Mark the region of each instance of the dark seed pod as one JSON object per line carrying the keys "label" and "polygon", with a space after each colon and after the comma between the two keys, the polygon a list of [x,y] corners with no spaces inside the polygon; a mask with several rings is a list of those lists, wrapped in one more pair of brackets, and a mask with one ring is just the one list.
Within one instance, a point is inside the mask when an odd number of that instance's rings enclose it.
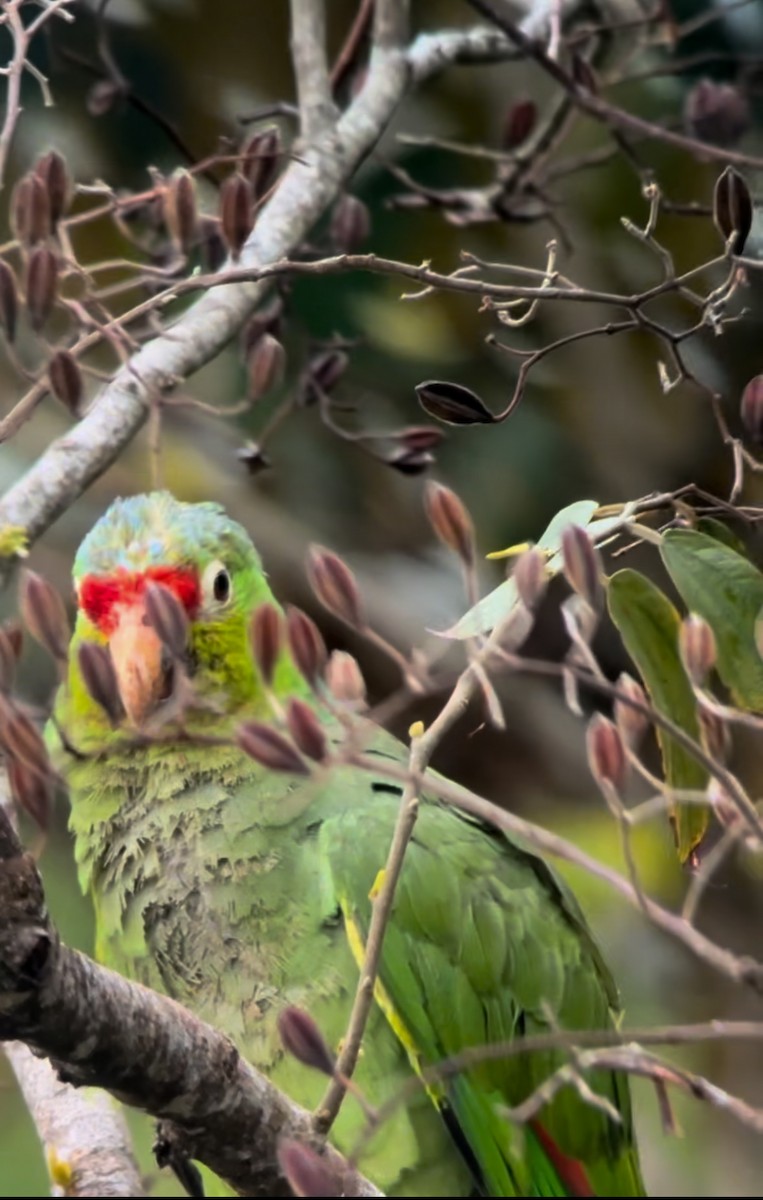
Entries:
{"label": "dark seed pod", "polygon": [[763,375],[757,375],[748,382],[743,392],[741,402],[741,417],[744,428],[750,437],[757,443],[763,442]]}
{"label": "dark seed pod", "polygon": [[41,830],[46,830],[49,825],[53,790],[51,773],[31,769],[24,763],[12,756],[7,758],[5,765],[12,798],[16,806],[27,813]]}
{"label": "dark seed pod", "polygon": [[326,673],[326,681],[330,692],[335,699],[354,708],[361,709],[366,707],[366,685],[361,671],[356,659],[346,651],[334,650],[329,658]]}
{"label": "dark seed pod", "polygon": [[41,179],[33,173],[29,173],[18,182],[13,191],[11,201],[11,222],[16,238],[26,247],[31,247],[47,238],[51,231],[51,208],[47,190]]}
{"label": "dark seed pod", "polygon": [[595,714],[588,725],[586,735],[587,756],[590,768],[597,782],[611,785],[619,793],[626,784],[629,766],[620,732],[614,724],[600,714]]}
{"label": "dark seed pod", "polygon": [[431,467],[435,461],[434,455],[427,451],[415,450],[408,450],[402,447],[398,447],[390,452],[385,456],[384,461],[391,467],[405,475],[415,476],[423,473]]}
{"label": "dark seed pod", "polygon": [[254,475],[263,470],[270,468],[272,464],[269,458],[255,441],[249,441],[243,446],[238,448],[235,452],[237,459],[244,464],[250,475]]}
{"label": "dark seed pod", "polygon": [[470,566],[474,563],[474,533],[471,519],[464,505],[455,492],[435,482],[431,482],[426,485],[424,496],[424,503],[427,516],[434,531],[438,537],[445,545],[459,556],[465,565]]}
{"label": "dark seed pod", "polygon": [[359,249],[368,238],[370,231],[370,214],[366,204],[357,197],[350,194],[344,194],[336,203],[332,212],[330,223],[330,239],[338,252],[350,254]]}
{"label": "dark seed pod", "polygon": [[67,409],[74,416],[78,415],[83,393],[83,382],[80,369],[74,356],[68,350],[59,350],[51,358],[48,364],[48,376],[52,393]]}
{"label": "dark seed pod", "polygon": [[753,214],[753,204],[749,187],[744,177],[731,166],[727,166],[717,180],[714,191],[713,212],[714,222],[725,242],[730,244],[731,254],[741,255],[752,226]]}
{"label": "dark seed pod", "polygon": [[31,326],[35,332],[40,332],[51,313],[57,297],[58,285],[58,259],[52,250],[46,246],[38,246],[30,255],[27,265],[26,280],[26,298]]}
{"label": "dark seed pod", "polygon": [[258,400],[279,385],[282,381],[285,373],[286,355],[282,343],[269,333],[264,333],[251,349],[248,358],[248,396],[253,401]]}
{"label": "dark seed pod", "polygon": [[198,235],[198,217],[195,181],[187,170],[179,169],[174,173],[164,194],[165,218],[168,230],[178,248],[183,254],[187,255],[195,243]]}
{"label": "dark seed pod", "polygon": [[327,744],[325,735],[320,725],[318,718],[312,708],[304,701],[298,698],[291,698],[288,703],[286,713],[286,722],[291,736],[299,750],[307,757],[317,762],[324,762],[327,756]]}
{"label": "dark seed pod", "polygon": [[515,149],[526,141],[536,124],[538,112],[536,103],[528,98],[523,98],[511,105],[506,114],[501,133],[501,147],[508,151]]}
{"label": "dark seed pod", "polygon": [[0,626],[0,694],[7,695],[12,691],[15,679],[17,658],[11,638],[5,626]]}
{"label": "dark seed pod", "polygon": [[7,757],[21,763],[31,771],[44,777],[50,773],[50,765],[42,734],[27,714],[14,704],[0,696],[0,743]]}
{"label": "dark seed pod", "polygon": [[100,117],[108,114],[122,95],[122,90],[119,85],[108,79],[103,79],[93,84],[87,93],[86,104],[87,111],[91,116]]}
{"label": "dark seed pod", "polygon": [[362,629],[366,625],[359,589],[353,573],[339,556],[321,546],[312,546],[308,552],[307,569],[308,578],[312,588],[318,598],[328,610],[355,628]]}
{"label": "dark seed pod", "polygon": [[332,1197],[342,1195],[342,1181],[323,1156],[310,1147],[292,1139],[280,1139],[277,1153],[280,1168],[292,1191],[297,1197]]}
{"label": "dark seed pod", "polygon": [[562,552],[565,575],[570,585],[587,603],[594,612],[600,612],[603,601],[602,570],[600,555],[585,530],[578,525],[570,525],[562,532]]}
{"label": "dark seed pod", "polygon": [[12,269],[4,260],[0,259],[0,324],[9,343],[13,343],[16,331],[18,311],[18,288],[15,274]]}
{"label": "dark seed pod", "polygon": [[432,380],[418,385],[415,389],[420,404],[428,415],[445,423],[460,426],[479,424],[491,424],[495,422],[494,416],[475,393],[462,385]]}
{"label": "dark seed pod", "polygon": [[68,655],[68,647],[70,639],[70,627],[63,600],[55,588],[40,575],[25,568],[20,574],[19,605],[21,615],[31,634],[48,653],[59,662],[66,662]]}
{"label": "dark seed pod", "polygon": [[269,190],[276,176],[282,151],[280,130],[275,127],[253,133],[243,145],[241,152],[241,170],[244,177],[250,184],[255,202],[261,200]]}
{"label": "dark seed pod", "polygon": [[150,582],[146,587],[144,596],[146,613],[149,623],[173,659],[181,659],[186,653],[188,639],[189,621],[184,605],[170,588],[160,583]]}
{"label": "dark seed pod", "polygon": [[241,251],[253,227],[252,203],[253,199],[251,186],[243,176],[237,174],[230,177],[223,183],[220,193],[220,220],[222,236],[234,261],[238,260]]}
{"label": "dark seed pod", "polygon": [[200,216],[198,222],[198,236],[202,266],[205,271],[216,272],[221,268],[227,257],[227,248],[221,235],[219,221],[211,217],[205,216]]}
{"label": "dark seed pod", "polygon": [[318,402],[322,395],[327,395],[331,393],[348,367],[349,359],[346,353],[337,349],[330,349],[314,356],[309,362],[302,376],[299,394],[299,401],[305,407]]}
{"label": "dark seed pod", "polygon": [[282,615],[273,604],[267,602],[259,605],[252,615],[250,627],[250,636],[254,660],[262,679],[268,687],[272,684],[275,668],[281,651],[282,635]]}
{"label": "dark seed pod", "polygon": [[246,358],[266,332],[280,341],[282,335],[284,304],[280,296],[276,296],[269,304],[256,311],[245,326],[242,337],[242,350]]}
{"label": "dark seed pod", "polygon": [[84,642],[78,648],[78,664],[84,684],[90,696],[104,711],[113,726],[119,725],[125,714],[119,694],[118,683],[110,652],[107,646],[91,642]]}
{"label": "dark seed pod", "polygon": [[293,745],[286,737],[270,726],[256,721],[250,721],[238,726],[235,737],[236,743],[242,751],[265,768],[270,770],[298,775],[309,775],[309,767]]}
{"label": "dark seed pod", "polygon": [[315,686],[324,673],[328,657],[324,640],[316,624],[310,617],[297,607],[291,606],[287,609],[287,636],[291,655],[299,671],[311,686]]}
{"label": "dark seed pod", "polygon": [[48,198],[51,224],[54,230],[67,209],[70,195],[71,184],[66,163],[63,157],[56,151],[50,151],[39,160],[35,167],[35,174],[42,182],[46,190]]}
{"label": "dark seed pod", "polygon": [[729,83],[719,83],[709,79],[702,79],[688,92],[684,108],[684,122],[688,133],[699,140],[728,148],[735,145],[751,126],[751,115],[749,103],[736,87]]}
{"label": "dark seed pod", "polygon": [[279,1034],[285,1050],[304,1065],[313,1068],[330,1077],[334,1074],[334,1058],[314,1019],[305,1010],[290,1005],[280,1011],[277,1022]]}
{"label": "dark seed pod", "polygon": [[723,720],[714,712],[699,704],[697,708],[697,714],[702,744],[707,751],[716,762],[723,764],[727,762],[730,756],[732,745],[731,729],[728,722]]}

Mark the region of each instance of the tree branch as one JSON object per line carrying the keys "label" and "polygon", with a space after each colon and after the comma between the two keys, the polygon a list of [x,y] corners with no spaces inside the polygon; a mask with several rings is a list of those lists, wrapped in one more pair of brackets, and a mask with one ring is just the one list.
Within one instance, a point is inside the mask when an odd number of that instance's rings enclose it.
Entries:
{"label": "tree branch", "polygon": [[300,117],[301,136],[307,141],[316,140],[332,128],[336,121],[337,111],[332,99],[326,48],[325,0],[291,0],[291,44]]}

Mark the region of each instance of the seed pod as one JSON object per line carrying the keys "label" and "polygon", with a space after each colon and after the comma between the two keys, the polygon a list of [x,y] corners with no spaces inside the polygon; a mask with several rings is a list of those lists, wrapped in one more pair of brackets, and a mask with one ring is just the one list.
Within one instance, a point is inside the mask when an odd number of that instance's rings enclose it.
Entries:
{"label": "seed pod", "polygon": [[17,660],[12,641],[5,626],[0,626],[0,694],[7,695],[12,691],[15,679]]}
{"label": "seed pod", "polygon": [[282,383],[285,371],[286,356],[284,346],[272,334],[264,333],[252,348],[248,357],[248,396],[254,402]]}
{"label": "seed pod", "polygon": [[625,754],[622,738],[618,729],[612,722],[600,714],[595,714],[587,725],[586,742],[588,763],[594,777],[599,784],[609,784],[619,793],[627,781],[629,764]]}
{"label": "seed pod", "polygon": [[219,221],[214,218],[206,216],[200,216],[198,220],[198,233],[201,261],[204,271],[215,272],[221,268],[227,257],[227,248],[221,235]]}
{"label": "seed pod", "polygon": [[109,113],[123,93],[119,85],[108,79],[102,79],[93,84],[87,93],[86,104],[87,111],[91,116],[100,117]]}
{"label": "seed pod", "polygon": [[323,674],[327,663],[327,651],[324,640],[316,624],[310,617],[297,607],[289,606],[287,610],[287,635],[290,652],[299,671],[311,686],[315,686]]}
{"label": "seed pod", "polygon": [[416,386],[415,390],[420,404],[428,415],[447,424],[459,426],[495,423],[495,418],[477,394],[464,386],[444,381],[430,380]]}
{"label": "seed pod", "polygon": [[48,376],[52,393],[67,409],[74,416],[78,415],[83,393],[83,382],[81,372],[77,362],[73,355],[67,350],[59,350],[51,358],[48,364]]}
{"label": "seed pod", "polygon": [[508,151],[515,149],[525,141],[533,130],[536,124],[538,112],[536,103],[528,98],[523,98],[511,105],[506,114],[504,121],[500,139],[502,148]]}
{"label": "seed pod", "polygon": [[[614,706],[615,722],[627,746],[634,750],[638,747],[649,724],[649,720],[645,713],[630,705],[623,699],[616,699]],[[617,688],[623,695],[648,708],[648,703],[646,695],[640,684],[624,671],[617,680]]]}
{"label": "seed pod", "polygon": [[256,311],[245,326],[242,336],[242,351],[246,358],[265,333],[270,334],[275,338],[280,340],[282,335],[283,323],[284,303],[280,296],[276,296],[269,304]]}
{"label": "seed pod", "polygon": [[334,1059],[315,1021],[306,1011],[295,1006],[290,1005],[281,1010],[277,1018],[278,1031],[285,1050],[304,1065],[317,1070],[330,1077],[334,1074]]}
{"label": "seed pod", "polygon": [[31,771],[44,777],[50,773],[50,765],[46,747],[41,733],[28,715],[22,709],[0,696],[0,742],[8,758],[14,759],[25,766]]}
{"label": "seed pod", "polygon": [[351,254],[364,244],[370,233],[370,215],[367,206],[358,197],[345,193],[336,203],[332,212],[330,223],[330,237],[333,244],[340,253]]}
{"label": "seed pod", "polygon": [[186,654],[189,628],[189,619],[184,606],[175,593],[168,587],[160,583],[150,582],[146,585],[144,597],[146,614],[149,623],[173,659],[180,659]]}
{"label": "seed pod", "polygon": [[397,447],[384,457],[385,463],[405,475],[415,476],[423,473],[435,463],[434,455],[427,451],[415,450],[408,450],[402,447]]}
{"label": "seed pod", "polygon": [[294,1195],[301,1197],[323,1197],[340,1196],[342,1192],[342,1181],[323,1156],[310,1147],[295,1140],[282,1138],[279,1143],[277,1153],[280,1168]]}
{"label": "seed pod", "polygon": [[745,387],[742,395],[740,409],[743,426],[753,441],[758,443],[763,442],[763,375],[757,375],[750,380]]}
{"label": "seed pod", "polygon": [[183,254],[187,255],[196,241],[198,230],[198,217],[195,181],[187,170],[180,169],[175,171],[164,194],[165,221],[173,240]]}
{"label": "seed pod", "polygon": [[250,721],[240,725],[236,731],[235,739],[237,744],[242,751],[266,769],[298,775],[309,775],[309,768],[294,746],[286,737],[270,726],[256,721]]}
{"label": "seed pod", "polygon": [[434,482],[429,482],[425,488],[424,499],[425,509],[432,528],[442,542],[459,556],[466,567],[474,564],[474,533],[471,519],[464,505],[454,491]]}
{"label": "seed pod", "polygon": [[286,723],[292,738],[299,750],[307,757],[317,762],[323,762],[327,757],[327,745],[326,738],[319,721],[313,709],[304,701],[298,698],[291,698],[288,703],[286,711]]}
{"label": "seed pod", "polygon": [[259,605],[252,615],[250,626],[250,636],[255,664],[266,686],[271,686],[276,666],[281,650],[282,634],[282,617],[275,605],[266,602]]}
{"label": "seed pod", "polygon": [[16,331],[18,310],[18,290],[16,277],[14,271],[4,260],[0,259],[0,324],[9,343],[13,343]]}
{"label": "seed pod", "polygon": [[235,452],[237,459],[245,465],[250,475],[256,474],[260,471],[269,468],[272,464],[270,459],[256,442],[250,440],[243,446],[238,448]]}
{"label": "seed pod", "polygon": [[583,598],[594,612],[600,612],[603,603],[602,568],[600,556],[586,531],[578,525],[570,525],[562,532],[562,551],[565,577],[575,592]]}
{"label": "seed pod", "polygon": [[331,695],[337,700],[355,709],[362,709],[367,706],[365,682],[356,659],[350,653],[334,649],[329,658],[326,670],[326,682]]}
{"label": "seed pod", "polygon": [[545,557],[542,551],[533,546],[517,558],[512,574],[520,599],[529,612],[535,611],[544,595],[548,584],[548,576]]}
{"label": "seed pod", "polygon": [[48,198],[51,224],[54,230],[67,209],[70,195],[70,179],[65,159],[54,149],[39,159],[35,167],[35,174],[41,181],[46,190]]}
{"label": "seed pod", "polygon": [[714,633],[707,621],[697,614],[690,614],[683,620],[679,633],[679,649],[682,662],[691,682],[697,686],[701,686],[716,662],[716,643]]}
{"label": "seed pod", "polygon": [[316,355],[311,359],[302,375],[299,392],[299,403],[306,407],[318,402],[322,396],[330,394],[348,367],[349,359],[346,353],[337,349],[330,349]]}
{"label": "seed pod", "polygon": [[253,227],[252,202],[252,190],[249,183],[243,176],[236,174],[225,180],[220,191],[220,219],[222,235],[233,261],[237,261],[241,251]]}
{"label": "seed pod", "polygon": [[29,769],[27,765],[13,757],[8,757],[5,764],[11,795],[16,806],[27,813],[35,822],[40,829],[46,830],[49,824],[53,790],[51,773]]}
{"label": "seed pod", "polygon": [[70,639],[70,627],[63,600],[55,588],[44,578],[31,570],[25,569],[21,572],[20,583],[19,608],[24,622],[32,635],[47,652],[59,662],[66,662],[68,655],[68,647]]}
{"label": "seed pod", "polygon": [[104,710],[112,726],[118,725],[125,715],[119,694],[118,683],[109,648],[98,643],[84,642],[78,648],[78,663],[83,682],[91,698]]}
{"label": "seed pod", "polygon": [[731,166],[727,166],[717,180],[714,191],[713,208],[713,220],[725,243],[729,243],[731,254],[741,255],[752,226],[753,214],[753,204],[749,187],[744,177]]}
{"label": "seed pod", "polygon": [[58,260],[53,251],[46,246],[40,246],[32,251],[27,264],[26,281],[26,298],[30,321],[33,330],[39,333],[50,315],[56,300],[58,287]]}
{"label": "seed pod", "polygon": [[308,579],[317,597],[327,609],[355,628],[362,629],[366,625],[359,589],[353,573],[339,556],[321,546],[312,546],[308,552],[307,569]]}
{"label": "seed pod", "polygon": [[51,216],[50,203],[47,190],[42,180],[33,173],[28,173],[16,185],[11,196],[11,222],[16,238],[28,249],[48,237],[51,231]]}
{"label": "seed pod", "polygon": [[688,133],[701,141],[729,148],[736,144],[749,128],[751,123],[750,107],[746,99],[735,86],[729,83],[718,83],[710,79],[702,79],[688,92],[684,108],[684,122]]}
{"label": "seed pod", "polygon": [[277,172],[282,151],[280,130],[274,127],[253,133],[244,144],[241,153],[241,172],[251,186],[254,201],[260,201],[269,190]]}

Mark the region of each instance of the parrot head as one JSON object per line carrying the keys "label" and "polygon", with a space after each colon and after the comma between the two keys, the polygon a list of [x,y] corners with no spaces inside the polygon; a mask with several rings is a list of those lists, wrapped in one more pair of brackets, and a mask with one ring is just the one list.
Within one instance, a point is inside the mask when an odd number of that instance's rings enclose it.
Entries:
{"label": "parrot head", "polygon": [[230,713],[251,701],[258,687],[248,639],[249,616],[260,602],[272,599],[257,553],[244,528],[229,518],[220,506],[211,503],[183,504],[164,491],[115,501],[86,537],[76,555],[73,574],[78,603],[78,616],[69,660],[69,685],[81,717],[105,723],[105,715],[91,698],[82,681],[77,654],[82,642],[94,641],[109,647],[120,699],[129,723],[140,729],[170,696],[173,685],[173,661],[147,616],[146,600],[148,585],[159,583],[172,592],[186,614],[188,635],[184,666],[198,696],[214,699]]}

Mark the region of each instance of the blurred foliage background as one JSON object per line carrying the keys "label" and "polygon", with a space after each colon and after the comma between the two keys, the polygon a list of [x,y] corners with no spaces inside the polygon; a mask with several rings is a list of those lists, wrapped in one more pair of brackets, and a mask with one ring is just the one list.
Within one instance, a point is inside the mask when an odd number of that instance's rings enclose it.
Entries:
{"label": "blurred foliage background", "polygon": [[[252,531],[280,598],[299,602],[320,620],[330,641],[358,654],[377,699],[397,685],[393,667],[315,609],[301,567],[306,544],[318,540],[343,553],[361,576],[377,627],[403,647],[425,643],[464,609],[458,570],[434,541],[420,504],[423,483],[372,461],[322,428],[314,408],[295,413],[268,446],[272,468],[250,477],[234,451],[263,428],[277,396],[230,422],[186,410],[166,415],[162,432],[163,480],[181,499],[219,499]],[[580,342],[546,358],[533,373],[523,404],[505,425],[452,431],[439,452],[434,475],[457,490],[471,510],[484,552],[538,535],[559,507],[587,496],[607,503],[693,482],[727,495],[733,470],[704,397],[686,387],[662,394],[652,342],[635,337]],[[282,393],[292,388],[313,342],[336,335],[356,342],[340,395],[356,427],[375,428],[419,422],[414,385],[431,377],[466,383],[497,411],[511,395],[517,361],[484,344],[488,332],[506,336],[470,297],[450,294],[402,304],[400,280],[355,274],[295,282],[289,289],[288,370]],[[198,157],[214,152],[222,135],[241,140],[240,115],[293,96],[286,1],[114,0],[109,9],[116,58],[135,90],[173,122]],[[433,211],[397,211],[386,204],[400,189],[383,165],[391,157],[431,187],[486,180],[484,165],[396,141],[396,134],[428,134],[496,147],[506,108],[519,96],[544,97],[547,85],[531,67],[454,68],[410,98],[353,186],[373,215],[368,248],[390,257],[452,269],[462,247],[488,259],[542,266],[551,227],[543,221],[454,228]],[[617,833],[586,767],[581,724],[565,708],[556,684],[516,677],[500,684],[509,731],[499,736],[484,729],[480,712],[471,712],[435,764],[485,794],[562,832],[609,863],[620,864]],[[92,6],[82,3],[76,23],[37,52],[54,90],[56,106],[44,111],[36,87],[28,80],[12,169],[19,175],[50,146],[61,150],[77,180],[106,179],[117,188],[145,188],[148,164],[169,173],[182,159],[157,124],[126,104],[92,116],[86,98],[96,76],[72,61],[72,55],[94,60]],[[761,1015],[748,997],[727,985],[593,880],[569,872],[622,988],[629,1025]],[[646,1181],[652,1194],[757,1195],[763,1166],[763,1142],[718,1111],[675,1097],[681,1138],[664,1136],[652,1092],[634,1084]],[[558,185],[558,212],[573,243],[562,268],[593,288],[635,290],[656,281],[658,264],[621,226],[622,215],[643,223],[646,208],[631,168],[620,157]],[[145,490],[152,482],[146,432],[32,551],[30,562],[70,595],[69,570],[76,545],[114,496]],[[731,432],[738,432],[738,399],[746,379],[760,371],[760,281],[746,293],[753,316],[715,338],[709,330],[690,345],[691,362],[721,392]],[[700,926],[734,950],[760,946],[763,880],[752,859],[738,858],[709,894]],[[10,1076],[0,1061],[0,1195],[44,1194],[48,1181],[36,1137]],[[77,889],[62,797],[42,860],[50,907],[66,940],[88,950],[91,916]],[[760,1055],[748,1045],[713,1043],[674,1056],[752,1103],[763,1104]],[[618,89],[612,97],[652,119],[678,124],[686,91],[701,74],[733,79],[737,67],[720,62]],[[680,53],[763,56],[763,5],[739,7],[680,46]],[[8,486],[71,419],[48,398],[18,436],[0,450],[0,488]],[[649,151],[665,190],[674,200],[709,203],[718,167],[654,145]],[[665,902],[677,901],[684,886],[666,827],[657,823],[635,839],[644,882]],[[681,270],[719,253],[719,238],[708,217],[671,218],[660,226]],[[228,405],[245,395],[241,350],[234,344],[189,383],[191,395]],[[535,347],[568,333],[580,316],[563,305],[547,305],[538,319],[513,335],[516,346]],[[462,0],[413,0],[414,15],[429,28],[471,21]],[[533,651],[558,656],[564,646],[554,588],[533,637]],[[29,697],[44,703],[54,683],[51,667],[34,646],[27,646],[23,679]],[[603,664],[613,676],[627,664],[614,633],[605,627],[596,642]],[[749,738],[735,747],[755,796],[763,789],[763,767]],[[581,118],[565,150],[577,153],[605,142],[602,131]],[[331,35],[336,48],[355,10],[354,0],[330,0]],[[89,258],[114,254],[113,233],[100,225],[83,235]],[[742,147],[763,154],[763,103],[752,89],[754,123]],[[8,363],[0,359],[0,378],[8,408],[19,384]],[[672,0],[674,15],[683,20],[708,7],[693,0]],[[396,728],[433,711],[433,700],[398,715]],[[629,564],[654,573],[660,568],[641,550]],[[485,588],[500,581],[500,564],[484,564]],[[136,1119],[149,1171],[149,1123]],[[215,194],[205,184],[201,203],[214,212]],[[591,305],[585,315],[594,322],[610,318]],[[176,1195],[171,1179],[162,1179],[156,1190]],[[3,616],[16,605],[6,594]]]}

